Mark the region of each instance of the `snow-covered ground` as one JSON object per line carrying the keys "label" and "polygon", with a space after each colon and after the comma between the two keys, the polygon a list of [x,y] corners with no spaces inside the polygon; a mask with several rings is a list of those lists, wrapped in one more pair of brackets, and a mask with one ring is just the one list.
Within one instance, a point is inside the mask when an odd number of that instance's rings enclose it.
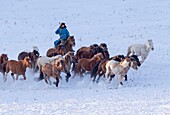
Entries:
{"label": "snow-covered ground", "polygon": [[1,5],[0,10],[0,54],[7,53],[9,58],[17,60],[17,56],[22,51],[30,51],[32,46],[38,46],[40,50],[40,55],[45,55],[47,50],[53,46],[53,42],[59,37],[55,33],[56,28],[58,28],[60,22],[66,22],[68,29],[73,36],[74,34],[76,41],[76,45],[75,50],[83,46],[88,46],[91,44],[95,43],[99,44],[104,42],[108,45],[109,51],[111,56],[122,54],[126,55],[128,46],[134,43],[143,43],[148,39],[153,39],[155,50],[150,52],[148,57],[138,71],[131,69],[128,73],[128,80],[120,89],[115,89],[114,81],[109,83],[103,79],[97,84],[92,84],[88,73],[82,80],[78,77],[69,79],[71,80],[67,84],[63,78],[60,83],[58,88],[46,84],[43,80],[37,83],[34,79],[40,74],[33,74],[31,70],[28,69],[26,73],[27,80],[24,81],[20,80],[13,82],[12,77],[8,74],[8,80],[4,84],[2,75],[0,72],[0,114],[48,114],[75,115],[79,114],[88,115],[98,115],[102,114],[106,115],[119,114],[142,114],[140,115],[147,114],[170,114],[170,65],[169,59],[170,53],[170,2],[169,0],[92,0],[90,1],[84,0],[24,0],[5,0],[0,2]]}

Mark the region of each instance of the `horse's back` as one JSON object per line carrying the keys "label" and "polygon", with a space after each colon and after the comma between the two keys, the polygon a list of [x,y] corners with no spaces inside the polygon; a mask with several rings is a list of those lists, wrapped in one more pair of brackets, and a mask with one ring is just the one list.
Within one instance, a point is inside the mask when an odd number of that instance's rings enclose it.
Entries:
{"label": "horse's back", "polygon": [[19,60],[24,60],[25,57],[29,56],[29,53],[27,52],[21,52],[20,54],[19,52],[18,59]]}

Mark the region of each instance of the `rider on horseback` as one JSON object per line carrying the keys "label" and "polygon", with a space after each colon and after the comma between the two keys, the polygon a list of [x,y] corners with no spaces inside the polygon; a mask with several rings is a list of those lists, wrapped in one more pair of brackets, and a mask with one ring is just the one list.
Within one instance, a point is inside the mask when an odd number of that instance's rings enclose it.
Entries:
{"label": "rider on horseback", "polygon": [[65,23],[61,23],[59,28],[54,32],[57,34],[59,34],[60,38],[54,42],[55,47],[56,46],[61,43],[63,46],[66,42],[68,37],[70,36],[69,31],[68,31],[66,26]]}

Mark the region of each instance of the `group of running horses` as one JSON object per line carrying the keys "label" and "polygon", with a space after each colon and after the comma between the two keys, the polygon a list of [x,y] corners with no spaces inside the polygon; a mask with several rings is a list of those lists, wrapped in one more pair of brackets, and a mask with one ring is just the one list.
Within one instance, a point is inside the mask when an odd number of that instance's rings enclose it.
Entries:
{"label": "group of running horses", "polygon": [[[31,68],[32,72],[39,72],[39,75],[37,81],[44,79],[47,84],[52,84],[50,77],[56,78],[55,86],[58,87],[61,77],[61,72],[66,74],[65,78],[67,83],[69,82],[69,78],[77,76],[84,77],[85,72],[90,73],[90,79],[94,82],[100,82],[100,77],[104,77],[110,81],[114,78],[116,79],[116,88],[123,84],[123,80],[127,81],[127,74],[130,68],[137,70],[141,65],[147,57],[150,51],[154,50],[153,41],[151,40],[147,40],[146,43],[140,44],[134,44],[130,45],[127,49],[127,55],[122,55],[110,56],[108,49],[107,44],[103,43],[97,44],[93,44],[89,46],[85,46],[80,48],[75,52],[72,48],[76,45],[74,36],[70,36],[67,41],[64,45],[58,45],[54,48],[51,48],[47,51],[46,56],[40,56],[38,47],[34,46],[31,52],[22,52],[18,54],[18,60],[9,60],[9,59],[7,54],[0,54],[0,71],[3,75],[4,82],[7,81],[7,78],[9,71],[14,81],[17,80],[19,75],[23,76],[24,80],[26,80],[26,75],[25,75],[27,68]],[[16,79],[14,76],[16,73]]]}

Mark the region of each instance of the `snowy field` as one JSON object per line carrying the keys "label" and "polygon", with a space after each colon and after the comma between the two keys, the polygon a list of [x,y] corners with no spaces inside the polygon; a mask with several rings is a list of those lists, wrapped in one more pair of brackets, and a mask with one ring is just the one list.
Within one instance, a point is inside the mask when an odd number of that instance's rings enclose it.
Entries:
{"label": "snowy field", "polygon": [[[58,88],[46,84],[44,80],[37,82],[34,79],[38,77],[39,73],[33,74],[32,70],[27,69],[26,74],[27,80],[24,81],[20,80],[13,82],[12,78],[9,73],[7,77],[8,81],[4,83],[2,74],[0,72],[0,114],[13,114],[17,115],[30,114],[36,115],[40,114],[71,115],[115,115],[119,114],[126,115],[126,114],[135,115],[153,114],[158,115],[170,115],[170,109],[170,42],[170,0],[92,0],[90,1],[84,0],[15,0],[1,0],[0,15],[0,54],[7,53],[9,58],[17,60],[18,54],[23,51],[30,51],[33,46],[38,46],[41,56],[45,55],[47,50],[53,46],[53,42],[60,36],[55,35],[55,31],[59,26],[59,22],[65,22],[71,34],[75,36],[76,42],[75,51],[83,46],[88,46],[95,43],[106,43],[108,47],[111,56],[122,54],[126,55],[128,46],[135,43],[143,43],[148,39],[153,39],[155,50],[150,52],[148,57],[139,69],[138,71],[131,69],[128,73],[128,80],[120,89],[115,89],[115,82],[108,83],[104,78],[97,84],[91,84],[90,75],[88,74],[81,80],[79,76],[70,79],[69,83],[66,83],[64,78],[59,84]],[[62,74],[63,78],[66,75],[63,72]]]}

